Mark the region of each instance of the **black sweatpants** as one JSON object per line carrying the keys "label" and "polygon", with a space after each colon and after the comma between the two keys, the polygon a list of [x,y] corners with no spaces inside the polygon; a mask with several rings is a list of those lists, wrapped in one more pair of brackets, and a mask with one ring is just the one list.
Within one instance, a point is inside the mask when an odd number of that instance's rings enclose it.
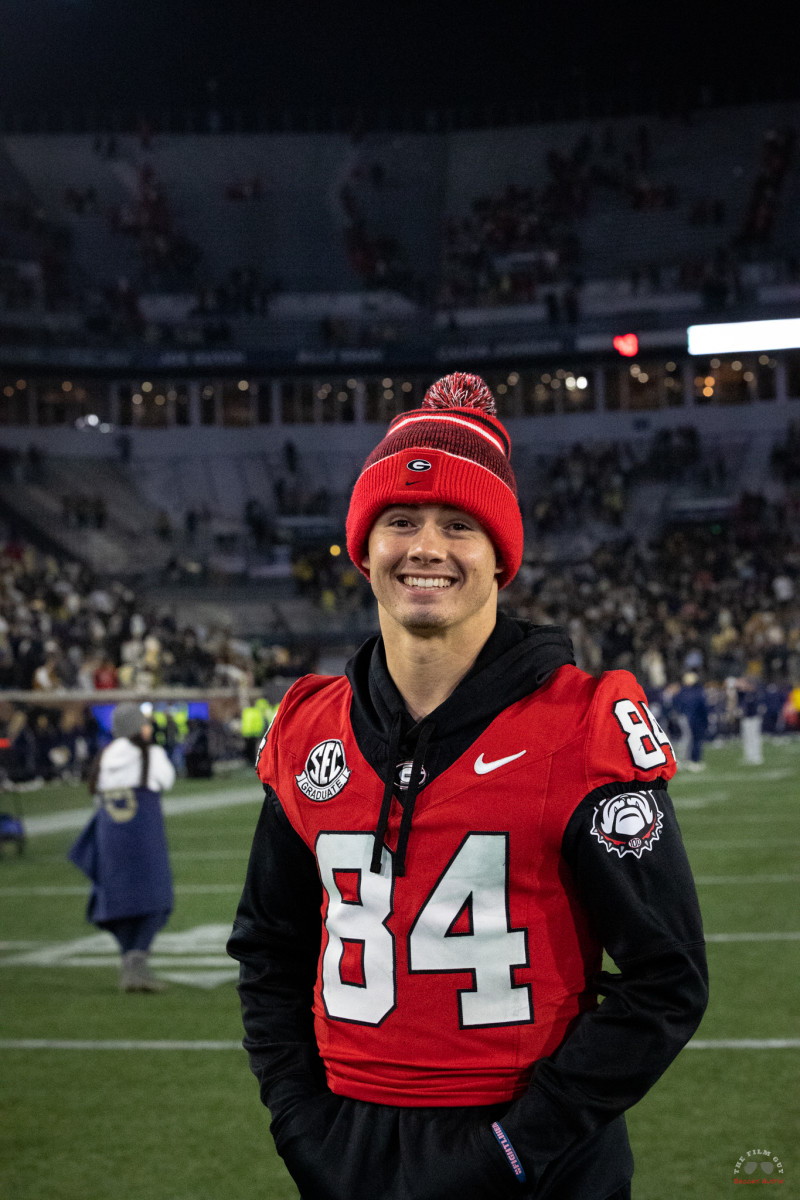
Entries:
{"label": "black sweatpants", "polygon": [[303,1200],[443,1200],[510,1200],[528,1195],[533,1200],[629,1200],[633,1162],[624,1119],[620,1117],[592,1135],[575,1142],[556,1160],[525,1164],[530,1176],[522,1185],[516,1178],[490,1129],[492,1120],[501,1120],[509,1106],[442,1108],[393,1107],[347,1099],[327,1093],[292,1102],[273,1115],[272,1132],[278,1149],[298,1187]]}

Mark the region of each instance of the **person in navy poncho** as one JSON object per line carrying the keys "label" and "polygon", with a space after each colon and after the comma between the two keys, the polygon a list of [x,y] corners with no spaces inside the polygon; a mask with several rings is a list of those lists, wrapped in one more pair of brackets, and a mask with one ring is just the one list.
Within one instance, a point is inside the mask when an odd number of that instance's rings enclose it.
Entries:
{"label": "person in navy poncho", "polygon": [[96,812],[68,854],[70,859],[93,881],[87,909],[87,920],[113,933],[122,954],[120,988],[127,992],[158,992],[167,986],[153,975],[148,965],[149,949],[156,934],[167,921],[173,907],[173,887],[160,796],[175,782],[175,771],[162,747],[151,744],[152,725],[136,703],[119,704],[112,718],[113,741],[101,752],[90,774],[89,784],[96,806]]}

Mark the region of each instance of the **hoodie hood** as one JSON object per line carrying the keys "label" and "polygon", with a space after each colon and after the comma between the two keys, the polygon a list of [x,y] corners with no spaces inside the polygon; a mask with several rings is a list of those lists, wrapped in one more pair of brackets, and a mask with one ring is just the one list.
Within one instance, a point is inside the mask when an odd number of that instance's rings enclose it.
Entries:
{"label": "hoodie hood", "polygon": [[346,673],[353,695],[350,720],[361,753],[384,781],[384,798],[376,838],[373,866],[377,871],[393,795],[397,797],[404,810],[395,861],[395,874],[403,875],[405,850],[416,796],[422,788],[451,766],[502,711],[540,687],[559,666],[575,663],[571,642],[565,631],[559,626],[539,626],[498,613],[497,623],[472,668],[452,693],[439,707],[415,723],[388,671],[382,639],[378,636],[368,640],[348,663]]}

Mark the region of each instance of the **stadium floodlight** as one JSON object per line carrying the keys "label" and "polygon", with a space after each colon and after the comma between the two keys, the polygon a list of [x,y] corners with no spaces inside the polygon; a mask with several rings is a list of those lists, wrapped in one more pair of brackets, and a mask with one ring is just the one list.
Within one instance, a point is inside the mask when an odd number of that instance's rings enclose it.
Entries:
{"label": "stadium floodlight", "polygon": [[689,326],[687,330],[689,353],[693,355],[705,355],[800,348],[800,318],[785,318],[779,319]]}

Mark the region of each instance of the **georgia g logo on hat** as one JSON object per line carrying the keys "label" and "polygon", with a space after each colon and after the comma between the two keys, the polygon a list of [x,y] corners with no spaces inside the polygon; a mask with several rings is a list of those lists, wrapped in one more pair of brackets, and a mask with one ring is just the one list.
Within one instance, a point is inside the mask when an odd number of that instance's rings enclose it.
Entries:
{"label": "georgia g logo on hat", "polygon": [[425,472],[431,470],[432,465],[427,459],[417,458],[406,463],[406,468],[411,471],[416,472]]}

